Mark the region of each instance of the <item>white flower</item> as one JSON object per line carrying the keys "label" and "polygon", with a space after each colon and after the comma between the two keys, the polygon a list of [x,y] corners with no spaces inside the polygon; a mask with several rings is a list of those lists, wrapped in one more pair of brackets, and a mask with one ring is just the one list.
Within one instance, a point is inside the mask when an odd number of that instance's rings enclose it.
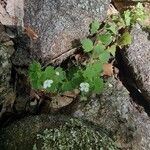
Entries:
{"label": "white flower", "polygon": [[43,84],[43,88],[46,89],[47,87],[51,87],[51,85],[53,82],[53,80],[45,80]]}
{"label": "white flower", "polygon": [[80,90],[87,93],[88,91],[89,93],[89,87],[90,87],[89,83],[84,82],[80,84]]}
{"label": "white flower", "polygon": [[109,83],[108,85],[111,89],[113,86],[113,85]]}
{"label": "white flower", "polygon": [[59,75],[61,74],[57,71],[56,70],[56,75],[60,76]]}

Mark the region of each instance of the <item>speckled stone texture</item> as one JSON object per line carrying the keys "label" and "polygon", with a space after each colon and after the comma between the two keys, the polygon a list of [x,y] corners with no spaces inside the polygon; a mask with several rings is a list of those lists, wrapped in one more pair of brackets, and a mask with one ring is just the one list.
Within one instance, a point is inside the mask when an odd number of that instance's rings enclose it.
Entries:
{"label": "speckled stone texture", "polygon": [[119,147],[123,150],[149,150],[150,148],[150,132],[148,132],[150,129],[150,121],[149,116],[145,113],[144,109],[133,102],[128,91],[127,90],[122,84],[119,80],[111,79],[108,84],[102,95],[96,98],[91,98],[87,99],[89,100],[88,104],[84,105],[80,104],[78,105],[73,113],[76,117],[80,117],[88,120],[91,121],[96,124],[103,127],[108,131],[110,131],[111,136],[112,135],[116,142],[118,146]]}
{"label": "speckled stone texture", "polygon": [[124,61],[125,62],[127,67],[124,69],[129,69],[135,81],[135,82],[145,98],[146,99],[150,102],[150,41],[148,33],[147,33],[141,29],[142,28],[138,25],[135,25],[137,26],[133,28],[131,32],[133,38],[132,39],[132,44],[126,49],[122,51],[121,51]]}
{"label": "speckled stone texture", "polygon": [[5,101],[5,96],[8,94],[6,93],[11,91],[9,89],[10,87],[10,83],[9,83],[11,78],[11,74],[12,66],[10,59],[10,58],[12,55],[14,51],[13,44],[13,43],[10,39],[8,35],[6,34],[4,26],[3,27],[0,23],[0,106],[3,102],[4,99]]}
{"label": "speckled stone texture", "polygon": [[[32,46],[31,53],[31,57],[40,60],[44,63],[49,62],[53,59],[58,57],[65,52],[65,55],[61,56],[64,58],[59,58],[58,62],[60,62],[66,58],[70,54],[68,51],[77,45],[78,41],[89,34],[89,24],[95,19],[100,20],[104,20],[106,16],[108,7],[110,0],[55,0],[25,0],[24,25],[29,26],[38,34],[39,38],[35,41],[33,41]],[[17,60],[20,54],[16,54],[16,56],[14,61],[17,65],[21,64],[21,60]]]}
{"label": "speckled stone texture", "polygon": [[[99,147],[95,149],[96,145],[93,145],[93,150],[98,150],[102,149],[109,150],[118,150],[118,148],[116,147],[114,142],[103,128],[99,128],[93,125],[92,123],[75,119],[70,120],[70,117],[62,116],[41,115],[39,116],[34,116],[26,118],[23,119],[17,122],[6,128],[0,129],[0,145],[1,149],[6,150],[34,150],[33,146],[36,145],[34,144],[39,145],[37,149],[38,150],[53,150],[50,145],[51,141],[46,139],[50,139],[49,135],[50,137],[52,134],[55,139],[56,137],[55,142],[57,142],[57,147],[55,147],[55,149],[60,150],[77,150],[77,149],[82,150],[87,145],[83,145],[81,144],[85,142],[84,139],[88,139],[90,145],[90,142],[94,142],[97,143]],[[47,134],[46,133],[42,141],[37,139],[37,134],[42,134],[42,136],[46,129],[53,129],[58,132],[62,128],[64,132],[68,129],[71,132],[80,132],[81,136],[79,137],[75,134],[71,133],[67,139],[62,139],[62,142],[59,138],[59,142],[58,142],[56,133],[54,132],[53,131],[51,135]],[[80,148],[65,147],[65,145],[68,145],[74,142],[72,139],[78,140],[78,137],[81,142],[77,143],[73,146],[81,145],[81,149]],[[85,137],[81,135],[85,135],[85,133],[82,134],[83,130],[85,131],[85,127],[86,128],[91,131],[92,135],[86,135],[86,137]],[[90,140],[91,139],[93,138],[93,133],[98,134],[99,134],[99,138],[97,140],[97,136],[94,136],[94,141]],[[65,135],[67,133],[62,133],[62,131],[60,131],[61,136]],[[99,141],[98,144],[95,140]],[[89,136],[90,138],[87,137]]]}

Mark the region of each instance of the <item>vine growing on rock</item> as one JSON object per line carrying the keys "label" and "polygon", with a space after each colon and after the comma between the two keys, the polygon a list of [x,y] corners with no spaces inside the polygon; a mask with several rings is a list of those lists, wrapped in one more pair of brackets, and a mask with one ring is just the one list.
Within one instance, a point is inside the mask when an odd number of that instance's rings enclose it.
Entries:
{"label": "vine growing on rock", "polygon": [[113,60],[115,56],[117,47],[123,48],[127,46],[132,43],[132,38],[129,31],[131,27],[137,23],[141,23],[145,20],[146,16],[143,5],[140,3],[138,3],[137,6],[129,10],[124,11],[122,14],[113,14],[109,16],[105,21],[101,23],[96,20],[91,23],[90,28],[90,36],[87,38],[81,40],[81,47],[82,45],[81,51],[79,55],[81,59],[76,61],[73,67],[65,68],[49,66],[44,70],[43,70],[39,62],[34,62],[30,65],[29,70],[29,77],[31,84],[32,88],[55,94],[62,93],[66,91],[71,91],[78,88],[82,95],[85,95],[93,93],[98,94],[102,92],[104,87],[104,83],[103,76],[110,76],[103,70],[107,70],[107,65],[105,64],[110,64],[111,60]]}

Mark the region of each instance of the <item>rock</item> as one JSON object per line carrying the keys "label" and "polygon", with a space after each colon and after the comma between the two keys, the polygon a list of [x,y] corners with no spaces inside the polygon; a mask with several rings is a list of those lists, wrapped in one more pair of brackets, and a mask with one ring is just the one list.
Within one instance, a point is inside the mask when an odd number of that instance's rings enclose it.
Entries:
{"label": "rock", "polygon": [[23,7],[24,5],[23,0],[9,0],[9,2],[6,0],[1,0],[0,3],[0,11],[1,9],[0,17],[0,21],[3,25],[8,26],[17,26],[22,27],[23,25],[23,17],[24,13],[23,8],[25,7]]}
{"label": "rock", "polygon": [[111,79],[108,84],[107,88],[106,88],[101,96],[96,98],[88,98],[89,101],[86,105],[81,103],[74,108],[73,116],[80,117],[88,120],[98,125],[103,127],[108,131],[110,131],[110,134],[114,136],[113,137],[117,143],[118,147],[122,149],[142,150],[146,150],[150,149],[150,132],[146,132],[150,130],[150,120],[148,116],[145,112],[143,108],[143,107],[136,105],[132,100],[127,90],[122,84],[119,80]]}
{"label": "rock", "polygon": [[8,47],[7,47],[3,45],[1,45],[0,48],[0,59],[1,57],[0,62],[0,83],[2,83],[8,85],[10,80],[11,74],[11,65],[10,58],[14,51],[13,47],[12,46]]}
{"label": "rock", "polygon": [[137,25],[132,29],[131,33],[133,37],[133,40],[131,45],[126,49],[122,51],[121,51],[123,59],[126,65],[126,69],[128,69],[131,73],[136,84],[138,89],[140,89],[140,90],[145,98],[146,99],[150,102],[150,46],[149,48],[150,43],[148,33],[147,33],[144,31],[142,29],[139,25]]}
{"label": "rock", "polygon": [[7,35],[5,31],[5,27],[0,23],[0,43],[6,42],[10,40],[9,36]]}
{"label": "rock", "polygon": [[[14,101],[14,94],[12,88],[10,86],[11,73],[12,67],[11,63],[10,58],[14,52],[13,43],[10,39],[8,35],[6,34],[3,26],[1,24],[0,27],[0,106],[3,103],[5,103],[5,106],[11,105]],[[13,98],[12,96],[13,94]],[[1,116],[1,112],[0,114]]]}
{"label": "rock", "polygon": [[108,133],[104,130],[95,126],[88,122],[82,121],[78,119],[61,116],[62,115],[58,116],[43,115],[39,116],[34,116],[26,118],[23,119],[17,122],[6,128],[1,129],[0,132],[1,137],[0,138],[0,146],[3,150],[12,149],[20,149],[25,150],[36,149],[41,150],[41,149],[45,150],[72,149],[107,149],[116,150],[118,149],[113,141],[108,135]]}
{"label": "rock", "polygon": [[[32,0],[26,0],[24,5],[25,9],[24,16],[24,25],[30,27],[37,34],[39,38],[37,40],[33,40],[30,36],[32,42],[30,44],[30,55],[32,59],[39,60],[45,64],[50,62],[59,56],[58,61],[57,58],[55,63],[59,63],[62,61],[72,53],[73,53],[75,49],[72,48],[76,47],[79,43],[80,39],[86,37],[89,33],[89,24],[95,19],[99,20],[101,21],[105,19],[107,10],[110,0],[64,0],[38,0],[40,1]],[[14,60],[13,63],[18,66],[24,64],[25,62],[21,63],[26,59],[23,59],[24,53],[19,51],[16,52],[16,58],[20,59],[20,61]],[[74,50],[69,51],[70,49]],[[63,58],[59,57],[62,56]]]}

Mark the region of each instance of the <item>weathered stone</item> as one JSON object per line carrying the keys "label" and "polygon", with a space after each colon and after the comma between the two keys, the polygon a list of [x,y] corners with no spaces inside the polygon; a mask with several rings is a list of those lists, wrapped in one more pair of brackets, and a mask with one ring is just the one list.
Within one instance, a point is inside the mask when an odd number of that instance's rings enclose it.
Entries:
{"label": "weathered stone", "polygon": [[12,76],[12,66],[11,61],[10,59],[15,50],[14,49],[14,44],[12,40],[11,40],[9,36],[6,32],[6,27],[0,24],[0,107],[1,105],[0,112],[0,120],[2,116],[7,110],[7,112],[11,112],[13,107],[14,102],[16,99],[16,94],[13,88],[10,84]]}
{"label": "weathered stone", "polygon": [[135,104],[132,100],[128,92],[121,82],[114,79],[111,79],[107,87],[101,96],[96,98],[89,98],[89,101],[87,105],[83,104],[78,105],[73,113],[76,117],[80,117],[86,119],[95,123],[103,127],[107,130],[110,131],[118,145],[121,149],[143,150],[147,150],[150,149],[150,133],[148,132],[150,129],[150,120],[149,118],[142,107]]}
{"label": "weathered stone", "polygon": [[23,1],[25,0],[0,0],[0,11],[1,9],[0,17],[0,21],[3,25],[8,26],[17,26],[22,27],[23,25],[23,17],[24,13],[23,9],[24,4]]}
{"label": "weathered stone", "polygon": [[140,90],[145,98],[146,99],[150,102],[150,43],[148,33],[144,32],[139,25],[137,25],[132,29],[131,33],[133,38],[132,43],[128,48],[122,51],[121,50],[122,55],[127,67],[131,73],[136,84],[138,89],[140,89]]}
{"label": "weathered stone", "polygon": [[1,137],[0,138],[0,146],[3,150],[12,149],[18,149],[27,150],[31,149],[56,150],[60,149],[64,150],[71,149],[87,149],[87,148],[95,150],[105,149],[108,150],[116,150],[118,149],[115,144],[113,140],[109,137],[108,133],[103,129],[95,126],[88,122],[82,121],[78,119],[73,118],[73,119],[63,116],[59,116],[41,115],[42,116],[37,116],[29,117],[17,122],[6,128],[1,129],[0,132]]}
{"label": "weathered stone", "polygon": [[[58,57],[58,62],[57,63],[63,60],[72,53],[75,51],[68,51],[77,46],[80,39],[86,37],[89,33],[89,25],[94,19],[101,20],[101,21],[105,19],[108,6],[110,0],[64,0],[38,0],[40,1],[34,0],[26,0],[24,5],[25,9],[24,16],[24,25],[32,28],[37,34],[39,38],[37,40],[33,40],[31,35],[32,42],[31,45],[30,54],[32,59],[37,59],[44,63],[52,62],[50,61]],[[24,64],[16,60],[12,62],[17,65]],[[23,56],[19,56],[16,52],[16,58],[17,58],[23,61],[26,59],[20,59]],[[62,55],[63,59],[60,57]]]}
{"label": "weathered stone", "polygon": [[8,35],[6,34],[4,26],[0,23],[0,43],[3,42],[9,41],[10,39]]}
{"label": "weathered stone", "polygon": [[10,58],[14,51],[13,44],[8,35],[5,33],[4,28],[1,24],[0,29],[1,32],[0,37],[0,103],[1,105],[4,101],[5,103],[6,98],[10,92],[11,91],[13,90],[11,89],[10,86],[11,73],[12,67],[11,63]]}

